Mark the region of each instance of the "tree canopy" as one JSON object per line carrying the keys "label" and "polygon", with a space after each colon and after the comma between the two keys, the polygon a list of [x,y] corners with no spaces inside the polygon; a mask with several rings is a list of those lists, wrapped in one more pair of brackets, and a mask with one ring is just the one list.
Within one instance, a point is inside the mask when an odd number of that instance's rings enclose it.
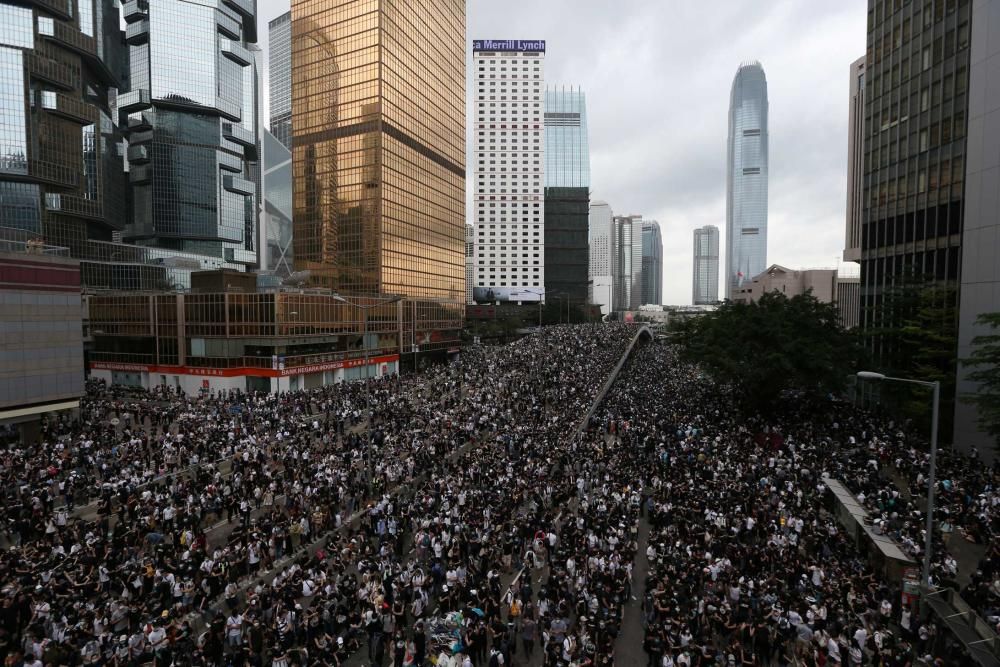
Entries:
{"label": "tree canopy", "polygon": [[984,313],[977,318],[977,324],[989,327],[990,333],[980,335],[973,338],[972,343],[973,350],[970,357],[961,361],[964,366],[977,369],[968,374],[969,379],[979,384],[977,392],[962,397],[977,406],[979,426],[995,439],[995,447],[1000,448],[1000,334],[997,330],[1000,325],[1000,313]]}
{"label": "tree canopy", "polygon": [[726,302],[713,312],[691,320],[682,327],[678,337],[682,347],[682,355],[699,366],[717,381],[731,386],[749,411],[767,411],[775,408],[785,391],[792,390],[821,394],[843,390],[849,375],[856,370],[862,352],[854,336],[840,326],[838,310],[835,305],[818,301],[811,293],[790,297],[778,292],[770,292],[751,304]]}

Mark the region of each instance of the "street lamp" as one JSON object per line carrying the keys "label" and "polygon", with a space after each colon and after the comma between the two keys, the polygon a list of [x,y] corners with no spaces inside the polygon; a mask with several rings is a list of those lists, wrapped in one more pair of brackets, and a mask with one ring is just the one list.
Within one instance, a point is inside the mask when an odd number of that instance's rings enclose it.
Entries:
{"label": "street lamp", "polygon": [[367,340],[367,328],[368,310],[378,306],[387,305],[401,301],[403,297],[399,295],[387,295],[380,297],[374,297],[378,301],[368,304],[356,303],[338,294],[331,294],[332,298],[337,301],[354,306],[362,310],[363,314],[363,335],[362,342],[364,354],[365,379],[366,399],[366,408],[370,408],[369,389],[368,385],[369,371],[369,358]]}
{"label": "street lamp", "polygon": [[929,583],[931,558],[936,466],[940,393],[940,381],[927,381],[890,377],[880,373],[867,371],[859,371],[856,377],[861,380],[887,381],[918,385],[932,389],[933,403],[931,434],[931,451],[929,468],[927,504],[927,518],[921,589],[923,601],[926,606],[926,596],[929,591]]}

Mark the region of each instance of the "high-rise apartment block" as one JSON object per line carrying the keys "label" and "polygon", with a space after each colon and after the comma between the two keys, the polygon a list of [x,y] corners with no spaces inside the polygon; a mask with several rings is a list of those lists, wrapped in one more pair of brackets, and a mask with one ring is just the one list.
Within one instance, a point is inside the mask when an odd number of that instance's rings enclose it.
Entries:
{"label": "high-rise apartment block", "polygon": [[269,22],[269,100],[270,110],[269,127],[271,132],[287,149],[291,150],[292,76],[291,39],[292,35],[291,12],[287,12]]}
{"label": "high-rise apartment block", "polygon": [[127,77],[127,60],[119,24],[119,12],[115,0],[81,0],[77,2],[16,2],[0,0],[0,229],[8,238],[44,238],[47,244],[67,248],[74,257],[85,256],[89,239],[111,240],[128,219],[122,136],[118,135],[114,93]]}
{"label": "high-rise apartment block", "polygon": [[693,271],[693,289],[692,304],[697,305],[710,305],[716,303],[719,298],[719,228],[712,225],[707,225],[694,230]]}
{"label": "high-rise apartment block", "polygon": [[474,224],[476,228],[475,285],[494,298],[516,301],[535,301],[543,298],[545,288],[544,197],[545,180],[544,69],[545,42],[540,40],[484,40],[473,41],[473,154],[475,181],[473,199]]}
{"label": "high-rise apartment block", "polygon": [[310,271],[310,283],[357,295],[391,294],[434,299],[459,319],[465,299],[464,237],[465,233],[465,1],[441,0],[430,5],[416,0],[372,0],[317,2],[313,0],[292,0],[292,103],[294,218],[294,261],[296,269]]}
{"label": "high-rise apartment block", "polygon": [[726,298],[730,297],[742,284],[763,271],[767,265],[768,169],[768,101],[766,76],[759,62],[741,64],[732,84],[729,113],[727,175],[727,223]]}
{"label": "high-rise apartment block", "polygon": [[133,217],[124,237],[137,245],[210,256],[234,265],[252,268],[258,266],[259,130],[258,52],[251,50],[257,37],[255,4],[243,2],[196,3],[179,0],[125,3],[130,66],[129,91],[118,96],[118,107],[128,131],[129,180],[132,186]]}
{"label": "high-rise apartment block", "polygon": [[582,303],[586,302],[588,295],[588,230],[590,173],[585,96],[580,89],[555,88],[546,91],[544,113],[545,144],[544,155],[545,162],[544,235],[544,291],[549,298],[563,298]]}
{"label": "high-rise apartment block", "polygon": [[849,92],[847,201],[846,212],[846,232],[843,259],[850,262],[861,262],[861,238],[863,214],[864,166],[864,153],[865,85],[865,58],[861,57],[850,65]]}
{"label": "high-rise apartment block", "polygon": [[648,220],[643,220],[641,230],[642,257],[641,264],[641,305],[662,305],[662,272],[663,250],[661,233],[658,221]]}

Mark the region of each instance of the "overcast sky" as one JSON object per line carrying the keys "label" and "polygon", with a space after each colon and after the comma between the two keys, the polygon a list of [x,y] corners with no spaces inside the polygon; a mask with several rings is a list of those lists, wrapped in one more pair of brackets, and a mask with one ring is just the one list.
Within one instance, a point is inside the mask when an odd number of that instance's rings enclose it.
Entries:
{"label": "overcast sky", "polygon": [[[693,229],[709,223],[720,227],[724,259],[727,114],[731,81],[741,61],[760,60],[767,76],[770,108],[769,262],[799,268],[836,266],[844,241],[849,64],[865,53],[866,7],[864,0],[746,0],[468,0],[467,8],[468,39],[547,39],[546,78],[549,84],[581,85],[587,96],[592,179],[591,198],[608,201],[617,215],[636,213],[660,222],[664,247],[664,303],[691,303]],[[288,10],[290,0],[259,0],[261,47],[267,50],[267,21]]]}

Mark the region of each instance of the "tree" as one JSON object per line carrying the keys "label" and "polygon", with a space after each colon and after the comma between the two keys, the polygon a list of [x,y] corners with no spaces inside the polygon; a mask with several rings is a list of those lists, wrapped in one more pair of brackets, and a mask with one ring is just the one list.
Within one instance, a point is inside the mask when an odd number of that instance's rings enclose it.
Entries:
{"label": "tree", "polygon": [[973,350],[970,357],[962,360],[962,365],[977,368],[967,378],[979,384],[976,393],[961,397],[977,407],[979,426],[996,440],[994,447],[1000,451],[1000,333],[996,332],[1000,324],[1000,313],[984,313],[976,319],[976,325],[989,326],[991,333],[980,335],[973,338],[972,343]]}
{"label": "tree", "polygon": [[727,301],[715,311],[694,319],[677,330],[683,356],[698,365],[717,381],[733,387],[744,408],[751,412],[770,411],[776,408],[786,390],[794,390],[819,395],[842,390],[849,374],[856,369],[861,351],[854,336],[840,326],[837,306],[819,301],[809,293],[789,298],[782,293],[772,292],[762,296],[757,302],[746,304]]}

